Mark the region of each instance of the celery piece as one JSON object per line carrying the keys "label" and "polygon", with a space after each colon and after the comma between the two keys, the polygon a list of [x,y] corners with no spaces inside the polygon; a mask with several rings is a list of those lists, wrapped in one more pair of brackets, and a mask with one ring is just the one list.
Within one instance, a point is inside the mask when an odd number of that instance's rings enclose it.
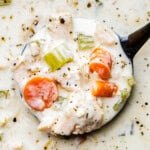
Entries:
{"label": "celery piece", "polygon": [[128,89],[126,87],[121,93],[121,97],[123,101],[127,99],[128,98],[130,93]]}
{"label": "celery piece", "polygon": [[12,0],[0,0],[0,6],[5,6],[11,4]]}
{"label": "celery piece", "polygon": [[94,47],[94,38],[92,36],[88,36],[83,34],[78,34],[78,44],[79,50],[88,50]]}
{"label": "celery piece", "polygon": [[7,98],[9,94],[9,90],[1,90],[0,93],[0,98],[4,97]]}
{"label": "celery piece", "polygon": [[116,111],[118,111],[121,107],[123,105],[123,101],[121,99],[121,101],[117,103],[113,106],[113,110]]}
{"label": "celery piece", "polygon": [[117,102],[113,107],[114,112],[115,111],[118,111],[122,106],[125,102],[128,97],[129,97],[130,93],[130,91],[129,90],[125,88],[121,93],[121,101]]}
{"label": "celery piece", "polygon": [[127,82],[130,87],[134,86],[136,83],[133,77],[129,77],[131,78],[127,78]]}
{"label": "celery piece", "polygon": [[44,59],[46,62],[50,67],[52,71],[55,71],[59,69],[67,63],[71,62],[72,60],[73,62],[73,56],[70,50],[67,46],[68,45],[62,44],[60,45],[59,46],[54,48],[48,53],[44,56]]}

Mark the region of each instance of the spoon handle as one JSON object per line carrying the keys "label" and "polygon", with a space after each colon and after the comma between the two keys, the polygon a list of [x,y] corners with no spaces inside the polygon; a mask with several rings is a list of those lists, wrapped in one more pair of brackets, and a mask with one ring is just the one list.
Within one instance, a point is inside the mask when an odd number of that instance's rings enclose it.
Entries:
{"label": "spoon handle", "polygon": [[150,23],[149,23],[147,24],[143,27],[131,34],[126,37],[121,37],[120,40],[121,45],[124,51],[128,57],[129,57],[132,61],[135,55],[138,51],[150,37]]}

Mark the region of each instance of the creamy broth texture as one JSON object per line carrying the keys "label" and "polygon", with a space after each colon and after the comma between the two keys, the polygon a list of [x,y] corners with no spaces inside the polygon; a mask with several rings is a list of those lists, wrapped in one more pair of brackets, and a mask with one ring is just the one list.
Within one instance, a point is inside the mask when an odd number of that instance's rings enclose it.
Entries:
{"label": "creamy broth texture", "polygon": [[129,149],[129,150],[136,149],[143,149],[148,150],[150,146],[149,142],[150,138],[149,123],[150,125],[150,115],[149,111],[150,107],[149,100],[150,82],[149,78],[150,70],[149,63],[150,65],[150,56],[149,49],[150,45],[149,40],[136,56],[134,60],[134,75],[137,82],[131,97],[124,110],[120,113],[118,117],[105,127],[87,135],[80,137],[81,136],[67,138],[57,137],[38,131],[37,127],[39,123],[37,119],[26,108],[22,102],[17,85],[13,78],[12,68],[14,67],[14,58],[20,55],[22,49],[27,41],[29,41],[33,34],[37,32],[42,26],[49,23],[49,17],[51,14],[64,11],[72,13],[76,17],[81,17],[89,19],[96,19],[103,25],[113,30],[121,35],[126,35],[142,26],[147,22],[149,22],[150,16],[150,5],[149,0],[134,0],[130,1],[124,0],[120,1],[110,0],[97,2],[93,0],[93,1],[62,0],[61,2],[58,0],[21,0],[23,1],[13,0],[11,5],[4,7],[0,7],[0,20],[1,24],[0,33],[0,90],[9,91],[9,94],[2,94],[2,98],[0,98],[0,149],[4,150],[8,149],[12,150],[19,149],[28,150],[57,149],[71,149],[75,150],[77,149],[81,150],[86,149],[102,149],[106,150],[115,149],[122,149],[120,150]]}
{"label": "creamy broth texture", "polygon": [[[111,120],[120,110],[130,94],[134,80],[132,74],[132,65],[130,61],[123,52],[116,34],[100,25],[100,23],[89,19],[75,18],[70,14],[64,13],[53,14],[50,18],[52,20],[36,34],[31,39],[25,46],[22,51],[20,56],[18,56],[14,62],[15,64],[13,71],[15,81],[18,83],[20,91],[24,97],[22,99],[32,112],[40,121],[38,128],[41,131],[49,132],[52,134],[68,135],[75,134],[81,134],[89,132],[99,128]],[[58,89],[58,98],[52,105],[52,106],[40,111],[35,108],[41,109],[44,105],[40,98],[34,98],[30,101],[27,101],[24,90],[28,81],[38,77],[46,77],[57,82],[56,85]],[[111,55],[107,55],[107,61],[111,57],[112,61],[110,77],[107,77],[107,81],[103,79],[104,75],[99,76],[97,72],[91,72],[89,68],[93,61],[90,55],[93,55],[94,60],[97,64],[101,58],[92,53],[96,50],[106,51]],[[117,90],[113,92],[112,96],[103,95],[96,96],[92,94],[92,88],[97,87],[97,80],[101,83],[108,83]],[[61,58],[65,59],[65,56],[71,57],[72,61],[64,64],[62,67],[53,71],[54,66],[57,66],[58,62],[60,63]],[[88,45],[84,39],[83,43],[83,37],[87,39],[89,37],[93,44]],[[50,60],[50,67],[43,58],[43,56]],[[32,85],[30,94],[36,95]],[[52,55],[57,57],[51,57],[51,60],[47,57]],[[85,46],[89,48],[85,50],[81,49],[86,47]],[[64,20],[62,24],[60,18]],[[133,82],[129,85],[129,80]],[[78,42],[82,41],[82,43]]]}

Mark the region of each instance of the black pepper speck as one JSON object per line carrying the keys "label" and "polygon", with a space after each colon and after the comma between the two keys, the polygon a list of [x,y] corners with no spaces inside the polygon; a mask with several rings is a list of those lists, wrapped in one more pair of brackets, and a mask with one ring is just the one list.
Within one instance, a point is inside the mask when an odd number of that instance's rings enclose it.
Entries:
{"label": "black pepper speck", "polygon": [[60,18],[60,22],[61,24],[65,24],[65,22],[64,18]]}
{"label": "black pepper speck", "polygon": [[144,132],[141,132],[142,137],[144,134]]}
{"label": "black pepper speck", "polygon": [[49,133],[48,134],[48,138],[50,138],[51,137]]}
{"label": "black pepper speck", "polygon": [[139,124],[141,122],[137,121],[136,120],[136,124]]}
{"label": "black pepper speck", "polygon": [[92,5],[90,2],[87,4],[87,8],[90,8]]}
{"label": "black pepper speck", "polygon": [[141,124],[140,127],[143,127],[143,124]]}
{"label": "black pepper speck", "polygon": [[13,122],[17,122],[17,118],[15,116],[13,119]]}
{"label": "black pepper speck", "polygon": [[47,150],[47,147],[45,145],[44,150]]}
{"label": "black pepper speck", "polygon": [[139,102],[140,101],[136,101],[137,105]]}

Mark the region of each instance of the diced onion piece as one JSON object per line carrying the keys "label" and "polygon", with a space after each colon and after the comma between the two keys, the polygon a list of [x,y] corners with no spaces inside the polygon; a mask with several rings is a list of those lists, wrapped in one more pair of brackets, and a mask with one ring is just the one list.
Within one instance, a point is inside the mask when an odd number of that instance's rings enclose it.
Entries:
{"label": "diced onion piece", "polygon": [[92,36],[88,36],[83,34],[78,34],[78,44],[79,50],[88,50],[94,47],[94,38]]}
{"label": "diced onion piece", "polygon": [[56,71],[57,70],[63,66],[67,63],[71,62],[72,60],[73,62],[73,56],[70,49],[66,46],[68,45],[63,44],[59,45],[60,46],[54,48],[48,53],[44,56],[44,59],[46,62],[50,67],[52,71]]}
{"label": "diced onion piece", "polygon": [[11,0],[0,0],[0,6],[10,5],[9,4],[13,1]]}

